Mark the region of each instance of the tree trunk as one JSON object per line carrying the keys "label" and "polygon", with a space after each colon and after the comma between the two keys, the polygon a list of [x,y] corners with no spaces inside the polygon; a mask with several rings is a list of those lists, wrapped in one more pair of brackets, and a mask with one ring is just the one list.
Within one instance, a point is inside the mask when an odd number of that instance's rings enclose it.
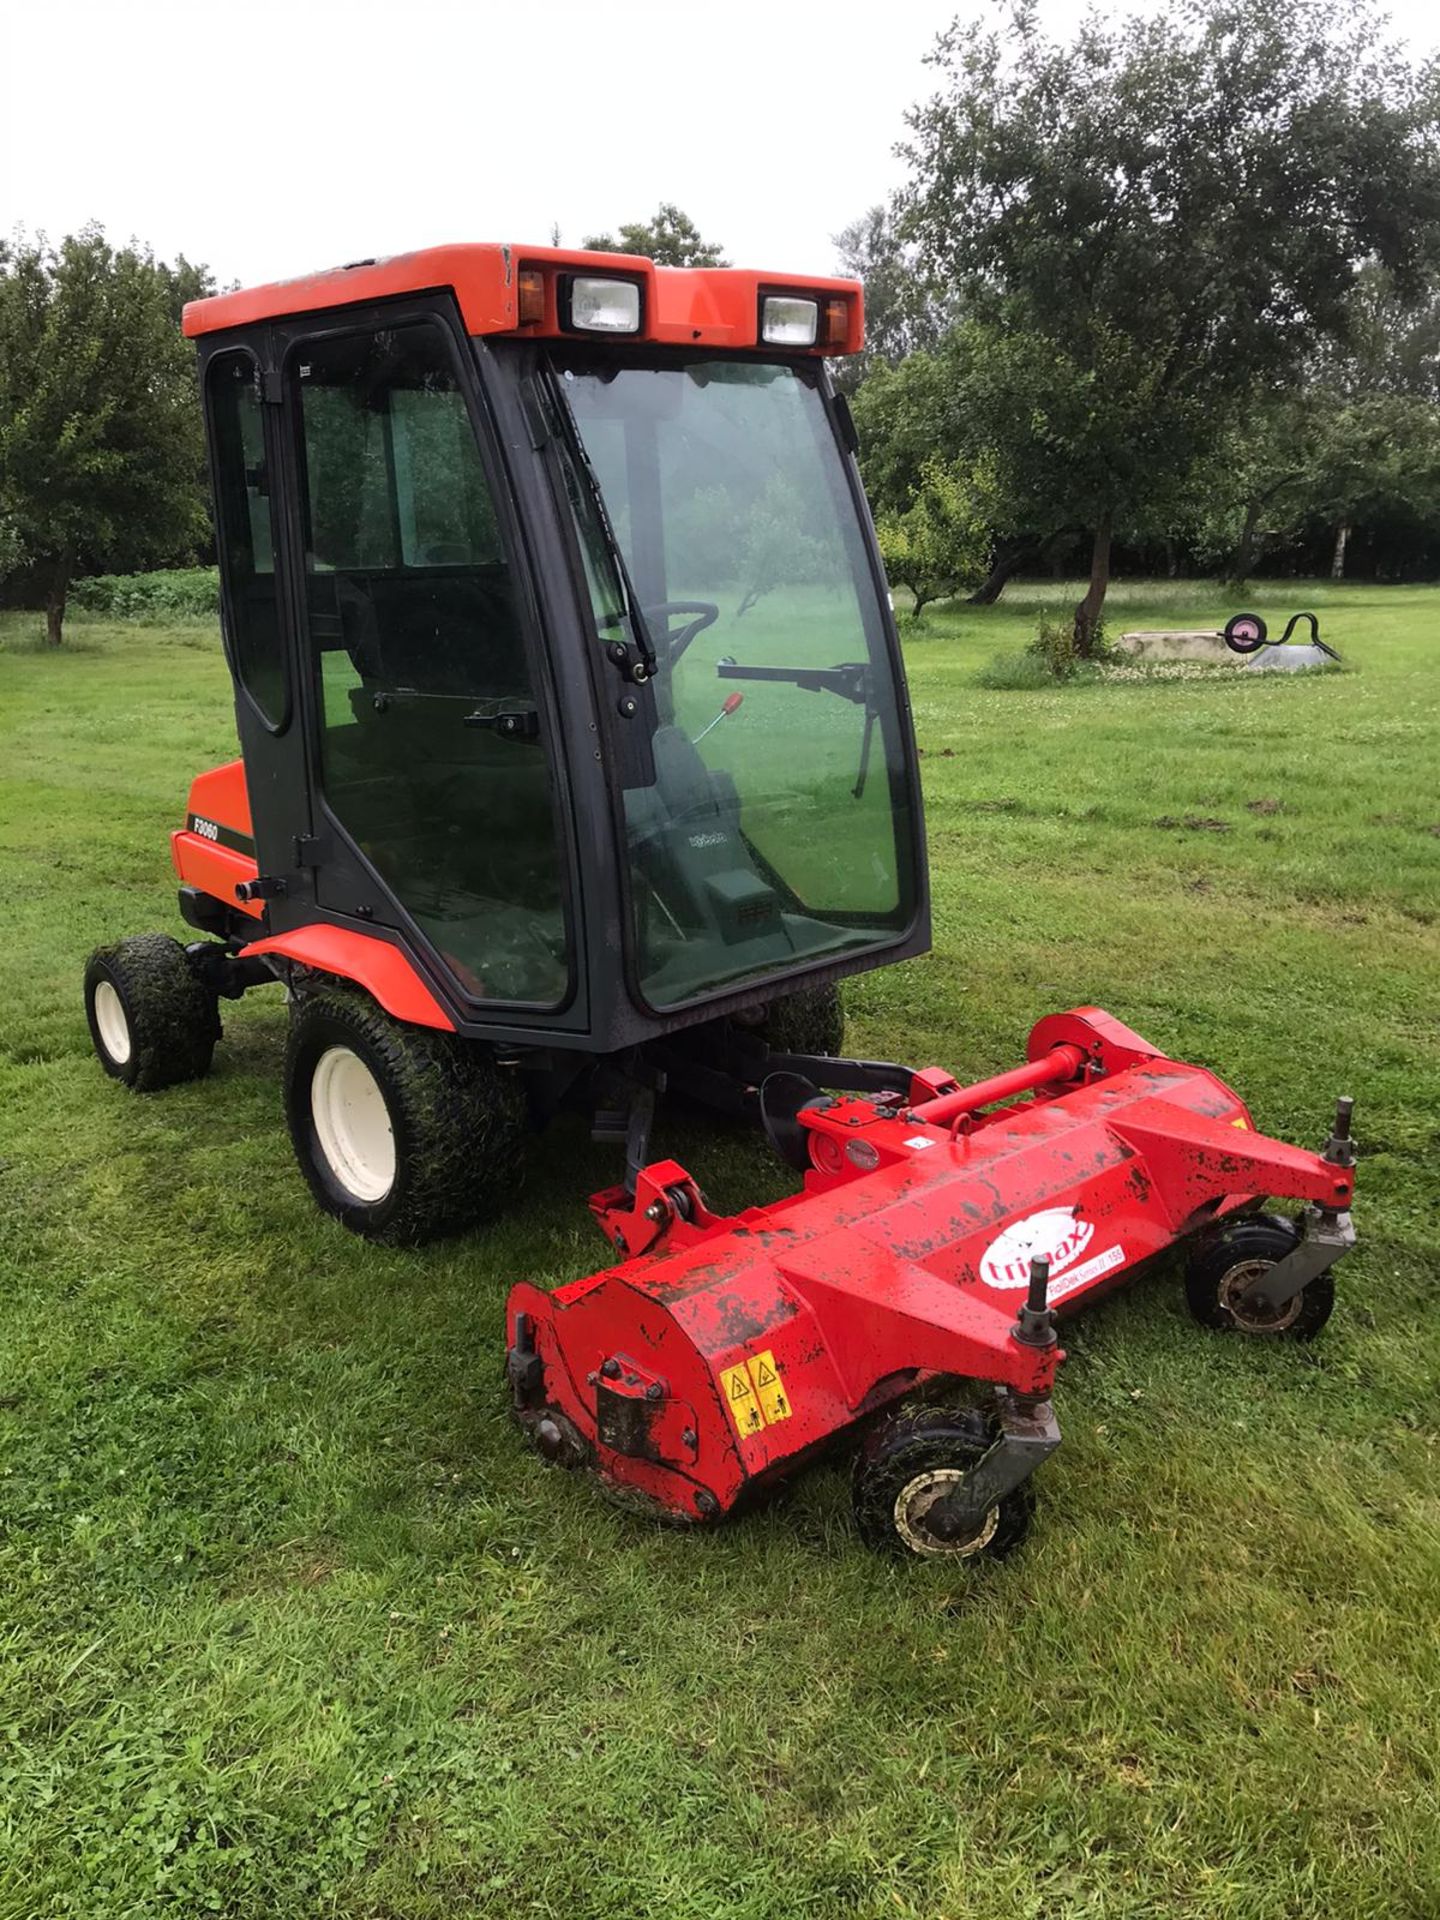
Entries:
{"label": "tree trunk", "polygon": [[1075,609],[1074,628],[1076,652],[1081,659],[1089,659],[1093,655],[1096,633],[1109,583],[1112,534],[1112,516],[1106,512],[1094,530],[1090,576],[1087,592]]}
{"label": "tree trunk", "polygon": [[1165,552],[1167,577],[1172,580],[1178,577],[1179,568],[1178,555],[1176,544],[1172,537],[1167,536],[1163,542]]}
{"label": "tree trunk", "polygon": [[1041,549],[1038,542],[1026,542],[1020,544],[1007,553],[997,554],[986,578],[968,598],[968,605],[990,605],[997,602],[1005,586],[1027,561],[1040,555]]}
{"label": "tree trunk", "polygon": [[62,553],[55,562],[46,599],[47,642],[53,646],[60,646],[63,638],[63,622],[67,599],[72,563],[70,553]]}
{"label": "tree trunk", "polygon": [[1332,580],[1343,580],[1346,551],[1351,530],[1349,524],[1342,524],[1337,528],[1330,573]]}
{"label": "tree trunk", "polygon": [[1258,498],[1246,502],[1244,519],[1229,578],[1229,584],[1237,587],[1243,587],[1255,565],[1257,557],[1257,532],[1262,503]]}
{"label": "tree trunk", "polygon": [[967,604],[982,605],[994,604],[1015,574],[1033,561],[1042,565],[1050,564],[1052,573],[1059,578],[1056,562],[1059,551],[1071,533],[1072,529],[1063,529],[1040,540],[1019,541],[1012,549],[997,556],[985,581],[968,597]]}

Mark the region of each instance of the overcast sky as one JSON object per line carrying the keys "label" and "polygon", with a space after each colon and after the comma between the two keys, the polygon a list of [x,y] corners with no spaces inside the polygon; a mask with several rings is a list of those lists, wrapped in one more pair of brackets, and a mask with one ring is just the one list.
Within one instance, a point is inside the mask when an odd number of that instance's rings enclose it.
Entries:
{"label": "overcast sky", "polygon": [[[832,269],[831,235],[899,182],[894,150],[907,106],[933,89],[924,57],[956,8],[929,0],[868,0],[864,7],[730,0],[724,5],[648,0],[471,0],[229,0],[0,0],[0,233],[21,225],[57,237],[95,218],[117,239],[142,238],[163,256],[207,261],[222,280],[258,281],[439,242],[473,239],[544,242],[557,222],[565,243],[676,201],[738,264],[797,273]],[[1426,50],[1440,39],[1433,0],[1397,0],[1396,26]],[[1078,16],[1080,0],[1046,0],[1045,13],[1058,29]]]}

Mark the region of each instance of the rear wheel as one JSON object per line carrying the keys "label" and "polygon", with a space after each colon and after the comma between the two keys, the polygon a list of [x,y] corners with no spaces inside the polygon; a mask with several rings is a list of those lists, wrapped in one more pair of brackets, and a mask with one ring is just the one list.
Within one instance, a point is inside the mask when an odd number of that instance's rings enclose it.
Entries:
{"label": "rear wheel", "polygon": [[992,1422],[980,1409],[903,1405],[883,1417],[869,1432],[856,1458],[852,1486],[852,1498],[858,1529],[867,1546],[885,1554],[954,1560],[1004,1557],[1015,1550],[1029,1533],[1034,1497],[1027,1483],[990,1506],[975,1532],[963,1538],[943,1537],[926,1524],[930,1508],[962,1484],[968,1471],[989,1449],[997,1436]]}
{"label": "rear wheel", "polygon": [[85,1006],[92,1042],[105,1073],[138,1092],[149,1092],[198,1078],[208,1071],[221,1030],[216,995],[201,981],[181,944],[169,935],[149,932],[97,950],[87,964],[84,979]]}
{"label": "rear wheel", "polygon": [[1300,1340],[1312,1339],[1330,1318],[1335,1298],[1333,1271],[1326,1269],[1277,1309],[1244,1299],[1249,1285],[1294,1250],[1301,1236],[1293,1223],[1277,1215],[1237,1222],[1198,1248],[1188,1264],[1185,1277],[1187,1304],[1198,1323],[1215,1330]]}
{"label": "rear wheel", "polygon": [[502,1071],[483,1045],[394,1020],[363,993],[338,987],[311,993],[295,1004],[286,1051],[284,1089],[287,1120],[297,1159],[318,1204],[357,1234],[386,1244],[412,1245],[465,1229],[497,1214],[515,1194],[523,1176],[526,1102],[514,1075]]}

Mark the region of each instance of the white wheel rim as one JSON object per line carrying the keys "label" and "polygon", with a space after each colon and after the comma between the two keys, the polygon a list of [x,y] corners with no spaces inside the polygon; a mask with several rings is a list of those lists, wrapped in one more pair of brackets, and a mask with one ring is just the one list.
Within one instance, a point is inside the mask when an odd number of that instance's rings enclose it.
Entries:
{"label": "white wheel rim", "polygon": [[311,1080],[311,1109],[319,1150],[335,1182],[357,1201],[371,1205],[384,1199],[395,1183],[396,1149],[389,1112],[377,1080],[363,1060],[347,1046],[333,1046],[318,1059]]}
{"label": "white wheel rim", "polygon": [[132,1055],[133,1044],[127,1015],[118,991],[110,981],[101,979],[96,985],[93,997],[95,1023],[103,1050],[115,1065],[124,1066]]}

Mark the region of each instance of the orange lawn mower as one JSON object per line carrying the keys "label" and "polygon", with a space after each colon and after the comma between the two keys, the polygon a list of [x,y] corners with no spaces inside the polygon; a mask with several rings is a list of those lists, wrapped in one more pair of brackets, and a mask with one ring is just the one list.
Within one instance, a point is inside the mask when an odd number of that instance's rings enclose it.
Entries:
{"label": "orange lawn mower", "polygon": [[[403,1245],[481,1224],[514,1196],[531,1133],[567,1106],[625,1149],[625,1177],[589,1202],[610,1250],[600,1271],[547,1293],[521,1280],[507,1304],[507,1382],[519,1423],[544,1455],[659,1517],[705,1524],[824,1450],[852,1447],[859,1531],[876,1548],[928,1556],[1002,1555],[1028,1526],[1031,1473],[1060,1439],[1052,1404],[1060,1321],[1184,1245],[1188,1303],[1203,1324],[1269,1337],[1311,1337],[1331,1312],[1334,1264],[1353,1243],[1348,1101],[1319,1154],[1258,1135],[1239,1096],[1093,1007],[1041,1018],[1020,1066],[978,1082],[845,1055],[838,980],[927,950],[929,905],[917,756],[894,621],[855,460],[854,427],[828,366],[863,340],[858,284],[545,248],[463,244],[193,303],[183,323],[199,349],[240,760],[199,775],[172,844],[189,944],[155,932],[100,949],[85,974],[90,1032],[107,1073],[146,1093],[205,1073],[220,1033],[219,1002],[278,982],[290,1003],[283,1095],[294,1152],[318,1204],[362,1237]],[[669,1088],[764,1130],[802,1182],[793,1197],[722,1219],[687,1169],[650,1149],[657,1099]],[[1275,1193],[1305,1203],[1297,1219],[1264,1210]]]}

